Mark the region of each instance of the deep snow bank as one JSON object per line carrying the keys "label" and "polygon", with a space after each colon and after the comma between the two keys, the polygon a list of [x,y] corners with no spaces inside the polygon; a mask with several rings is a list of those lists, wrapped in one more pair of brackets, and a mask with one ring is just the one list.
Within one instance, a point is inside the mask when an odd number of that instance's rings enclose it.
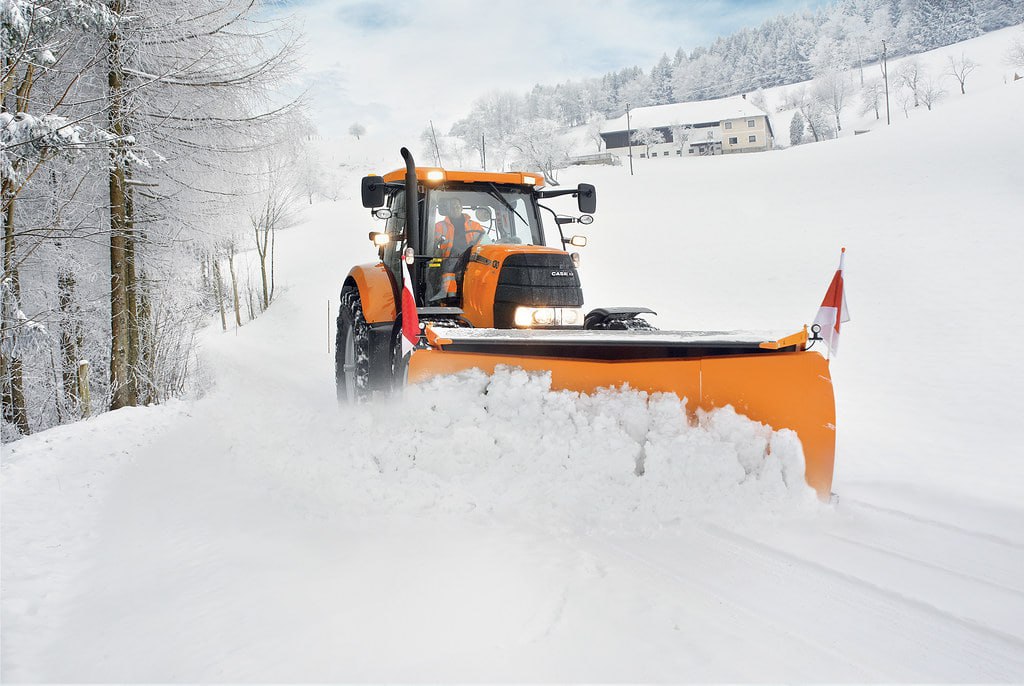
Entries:
{"label": "deep snow bank", "polygon": [[475,370],[408,388],[399,401],[349,411],[345,414],[355,429],[342,453],[373,462],[380,475],[401,480],[419,493],[423,507],[482,508],[487,511],[603,528],[661,526],[687,515],[711,516],[736,512],[796,512],[815,505],[815,497],[803,478],[803,455],[797,436],[789,430],[777,431],[735,413],[731,407],[701,414],[692,422],[686,417],[685,402],[671,394],[654,394],[628,389],[605,389],[592,396],[550,389],[550,376],[501,367],[492,377]]}

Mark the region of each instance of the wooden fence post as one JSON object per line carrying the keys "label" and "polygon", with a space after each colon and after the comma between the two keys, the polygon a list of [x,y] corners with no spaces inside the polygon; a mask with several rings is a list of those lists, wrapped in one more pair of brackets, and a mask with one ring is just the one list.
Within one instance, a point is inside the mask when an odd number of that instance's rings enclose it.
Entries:
{"label": "wooden fence post", "polygon": [[89,361],[84,359],[79,361],[77,378],[78,382],[78,393],[80,404],[82,418],[87,418],[91,415],[89,384],[88,378],[90,365]]}

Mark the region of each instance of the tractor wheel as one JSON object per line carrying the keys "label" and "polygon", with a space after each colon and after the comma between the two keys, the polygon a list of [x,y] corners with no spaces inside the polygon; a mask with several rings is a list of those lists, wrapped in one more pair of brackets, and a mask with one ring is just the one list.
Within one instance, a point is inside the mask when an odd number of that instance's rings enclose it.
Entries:
{"label": "tractor wheel", "polygon": [[408,380],[408,364],[402,350],[402,333],[400,325],[397,325],[392,338],[392,349],[391,353],[392,365],[392,392],[396,394],[400,394],[406,385]]}
{"label": "tractor wheel", "polygon": [[341,403],[351,404],[367,402],[370,398],[372,391],[369,328],[364,317],[360,296],[357,288],[348,285],[341,292],[340,305],[337,323],[337,332],[335,356],[337,399]]}

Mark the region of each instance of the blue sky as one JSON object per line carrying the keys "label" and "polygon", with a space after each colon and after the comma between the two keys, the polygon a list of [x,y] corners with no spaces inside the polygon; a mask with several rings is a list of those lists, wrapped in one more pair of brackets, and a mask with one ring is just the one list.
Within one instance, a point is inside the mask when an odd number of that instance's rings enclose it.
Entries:
{"label": "blue sky", "polygon": [[430,118],[443,131],[467,112],[473,101],[495,90],[527,91],[534,83],[550,84],[592,76],[634,65],[647,69],[664,53],[673,54],[679,46],[688,50],[747,26],[752,27],[771,17],[825,4],[827,0],[566,0],[499,2],[472,0],[287,0],[276,3],[275,13],[293,14],[307,34],[302,81],[309,89],[317,126],[327,135],[342,135],[351,123],[359,121],[370,131],[385,129],[407,139],[418,136]]}

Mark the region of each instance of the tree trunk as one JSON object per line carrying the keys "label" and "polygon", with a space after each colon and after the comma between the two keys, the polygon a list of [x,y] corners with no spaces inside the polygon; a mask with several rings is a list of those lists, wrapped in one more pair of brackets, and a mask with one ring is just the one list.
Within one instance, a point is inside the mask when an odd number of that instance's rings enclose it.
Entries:
{"label": "tree trunk", "polygon": [[215,290],[223,331],[227,331],[226,314],[224,304],[222,277],[218,258],[215,254],[212,259],[214,276]]}
{"label": "tree trunk", "polygon": [[9,362],[10,372],[10,405],[13,423],[17,426],[19,431],[24,435],[29,435],[31,431],[23,388],[24,388],[22,361],[16,357],[12,356]]}
{"label": "tree trunk", "polygon": [[80,400],[81,414],[82,418],[88,418],[91,413],[91,407],[89,383],[89,362],[83,359],[78,366],[78,393]]}
{"label": "tree trunk", "polygon": [[228,257],[229,261],[229,270],[231,278],[233,297],[233,304],[236,323],[236,326],[241,327],[240,307],[239,296],[236,274],[233,261],[234,255],[234,246],[232,245],[229,249]]}
{"label": "tree trunk", "polygon": [[75,302],[75,294],[76,280],[70,270],[62,269],[58,275],[58,304],[61,315],[60,319],[62,327],[60,340],[63,395],[64,406],[77,415],[80,402],[78,391],[78,353],[82,340],[78,309]]}
{"label": "tree trunk", "polygon": [[[4,355],[0,361],[0,375],[3,385],[2,395],[3,415],[6,420],[16,425],[21,433],[25,435],[31,433],[24,394],[23,367],[20,359],[16,358],[16,353],[12,353],[9,357]],[[13,179],[6,177],[0,186],[0,197],[2,197],[2,216],[4,224],[3,279],[10,279],[11,293],[16,302],[20,302],[20,281],[15,259],[14,211],[16,190]]]}
{"label": "tree trunk", "polygon": [[157,369],[155,356],[156,332],[152,325],[151,306],[145,272],[140,272],[138,279],[139,289],[137,295],[137,324],[139,352],[138,351],[140,371],[138,378],[142,385],[139,389],[138,401],[146,405],[158,402],[157,385]]}
{"label": "tree trunk", "polygon": [[[111,329],[110,378],[110,410],[135,405],[129,373],[129,332],[126,266],[128,245],[126,196],[124,100],[120,37],[115,30],[108,37],[108,66],[109,130],[115,137],[110,150],[111,166],[109,174],[110,223]],[[117,16],[123,13],[123,0],[111,0],[110,9]]]}
{"label": "tree trunk", "polygon": [[[136,265],[136,244],[134,228],[133,195],[130,185],[125,185],[125,287],[128,329],[127,336],[128,341],[127,360],[131,394],[137,404],[144,382],[144,371],[141,366],[140,335],[140,323],[138,307],[139,284]],[[126,182],[130,177],[130,170],[126,168]]]}
{"label": "tree trunk", "polygon": [[262,309],[265,311],[269,306],[268,274],[266,266],[266,256],[260,256],[260,262],[262,285]]}
{"label": "tree trunk", "polygon": [[270,290],[269,301],[272,302],[274,297],[275,283],[274,275],[275,276],[274,270],[276,229],[272,229],[270,239]]}

